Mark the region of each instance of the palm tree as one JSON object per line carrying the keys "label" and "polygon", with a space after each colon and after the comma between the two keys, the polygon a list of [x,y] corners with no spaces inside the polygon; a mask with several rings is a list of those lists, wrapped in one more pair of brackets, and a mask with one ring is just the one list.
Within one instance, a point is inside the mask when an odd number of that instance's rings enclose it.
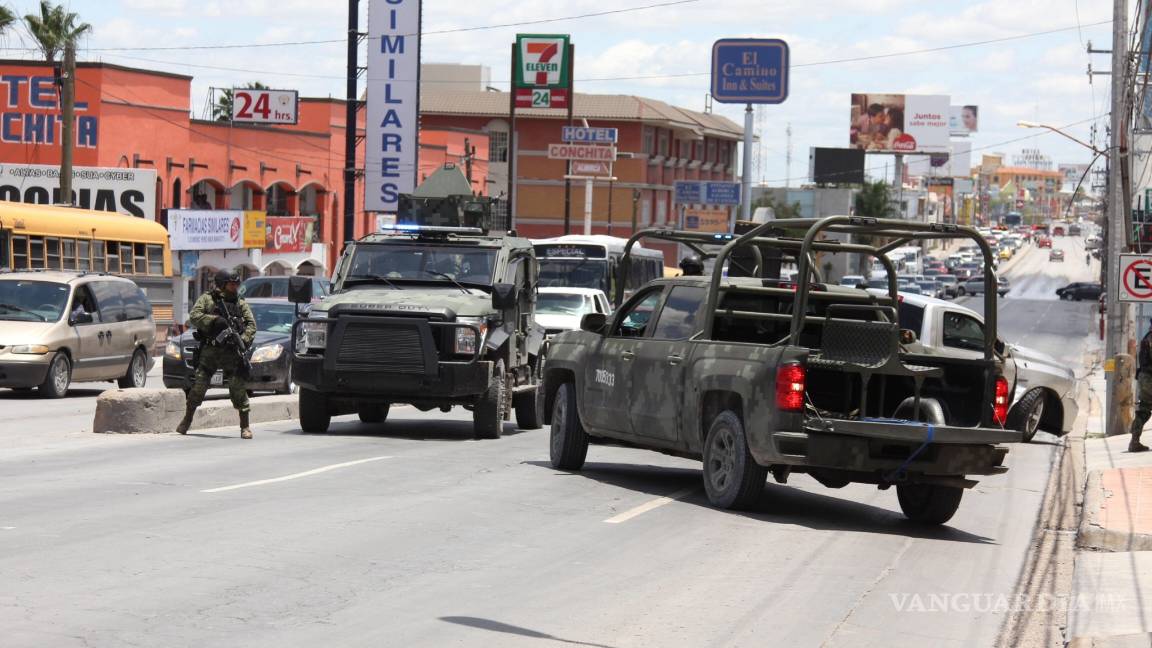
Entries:
{"label": "palm tree", "polygon": [[890,193],[888,184],[882,181],[866,182],[855,198],[855,215],[860,216],[882,218],[893,217],[897,213],[891,203]]}
{"label": "palm tree", "polygon": [[74,43],[81,36],[91,32],[92,26],[86,22],[77,24],[78,14],[68,11],[61,5],[54,5],[47,0],[40,0],[40,15],[30,14],[23,17],[28,31],[37,42],[48,64],[54,63],[67,44]]}
{"label": "palm tree", "polygon": [[8,8],[0,5],[0,33],[7,31],[10,26],[16,21],[16,15]]}
{"label": "palm tree", "polygon": [[[231,121],[233,112],[233,90],[229,88],[222,91],[221,96],[213,106],[212,111],[213,119],[217,121]],[[247,84],[243,87],[251,89],[270,89],[270,87],[258,81],[254,81]]]}

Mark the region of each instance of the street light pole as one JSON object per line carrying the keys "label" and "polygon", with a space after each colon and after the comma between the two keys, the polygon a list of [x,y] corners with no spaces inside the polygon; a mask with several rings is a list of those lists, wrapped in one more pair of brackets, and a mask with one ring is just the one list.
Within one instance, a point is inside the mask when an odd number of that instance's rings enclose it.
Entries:
{"label": "street light pole", "polygon": [[1124,323],[1127,318],[1127,306],[1118,301],[1119,287],[1119,254],[1124,251],[1127,234],[1123,195],[1123,166],[1127,164],[1126,110],[1127,68],[1127,0],[1114,0],[1111,90],[1111,135],[1109,145],[1110,172],[1108,181],[1109,233],[1107,240],[1108,250],[1105,260],[1107,267],[1105,369],[1107,379],[1106,436],[1112,436],[1126,433],[1125,421],[1130,420],[1131,412],[1128,407],[1120,407],[1127,402],[1131,393],[1131,377],[1128,370],[1131,362],[1118,367],[1117,356],[1128,347],[1124,342]]}

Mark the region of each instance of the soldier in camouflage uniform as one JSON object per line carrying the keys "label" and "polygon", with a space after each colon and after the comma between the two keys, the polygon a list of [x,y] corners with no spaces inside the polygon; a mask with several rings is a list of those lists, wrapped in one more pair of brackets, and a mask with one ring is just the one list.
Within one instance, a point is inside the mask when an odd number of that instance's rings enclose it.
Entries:
{"label": "soldier in camouflage uniform", "polygon": [[[215,289],[204,294],[197,300],[190,313],[190,320],[203,340],[192,388],[187,397],[186,413],[176,430],[181,434],[186,434],[191,424],[194,413],[202,402],[211,379],[217,370],[222,369],[232,402],[239,414],[242,439],[252,439],[249,418],[249,404],[242,367],[240,348],[249,348],[256,334],[257,329],[252,310],[245,301],[238,296],[239,278],[235,273],[223,269],[215,275]],[[244,326],[238,340],[233,338],[218,342],[222,333],[228,330],[227,322],[223,316],[226,311],[243,318]]]}
{"label": "soldier in camouflage uniform", "polygon": [[1138,386],[1138,401],[1133,421],[1130,429],[1131,437],[1128,452],[1140,452],[1149,451],[1148,447],[1139,442],[1144,425],[1152,415],[1152,328],[1148,333],[1141,339],[1137,357],[1137,369],[1136,374]]}
{"label": "soldier in camouflage uniform", "polygon": [[704,272],[704,265],[699,255],[692,254],[683,258],[679,265],[682,271],[682,276],[702,276]]}

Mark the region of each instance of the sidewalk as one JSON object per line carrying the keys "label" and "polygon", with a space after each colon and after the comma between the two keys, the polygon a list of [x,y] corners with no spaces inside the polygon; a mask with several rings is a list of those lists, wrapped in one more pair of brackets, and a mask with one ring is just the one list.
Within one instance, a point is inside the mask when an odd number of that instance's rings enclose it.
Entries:
{"label": "sidewalk", "polygon": [[[1084,447],[1087,476],[1081,518],[1077,535],[1077,548],[1066,636],[1072,648],[1120,648],[1152,646],[1152,453],[1126,453],[1130,436],[1103,437],[1105,383],[1104,372],[1099,369],[1087,377],[1088,386],[1098,397],[1092,402]],[[1145,440],[1152,436],[1150,431],[1145,433]]]}

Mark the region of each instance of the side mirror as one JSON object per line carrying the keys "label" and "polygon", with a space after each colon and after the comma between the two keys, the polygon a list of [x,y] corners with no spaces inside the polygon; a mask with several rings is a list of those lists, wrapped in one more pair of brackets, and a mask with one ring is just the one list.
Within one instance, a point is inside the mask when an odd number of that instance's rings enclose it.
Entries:
{"label": "side mirror", "polygon": [[85,324],[92,323],[94,320],[92,314],[85,311],[82,311],[75,316],[73,320],[73,324]]}
{"label": "side mirror", "polygon": [[607,315],[600,313],[585,313],[582,317],[580,323],[580,330],[597,334],[602,334],[607,324]]}
{"label": "side mirror", "polygon": [[494,309],[503,310],[514,307],[518,301],[519,297],[519,290],[515,284],[504,284],[502,283],[493,285],[492,300],[492,305]]}
{"label": "side mirror", "polygon": [[312,277],[306,276],[293,276],[289,278],[288,291],[288,298],[290,302],[297,304],[311,304],[313,297],[313,286]]}

